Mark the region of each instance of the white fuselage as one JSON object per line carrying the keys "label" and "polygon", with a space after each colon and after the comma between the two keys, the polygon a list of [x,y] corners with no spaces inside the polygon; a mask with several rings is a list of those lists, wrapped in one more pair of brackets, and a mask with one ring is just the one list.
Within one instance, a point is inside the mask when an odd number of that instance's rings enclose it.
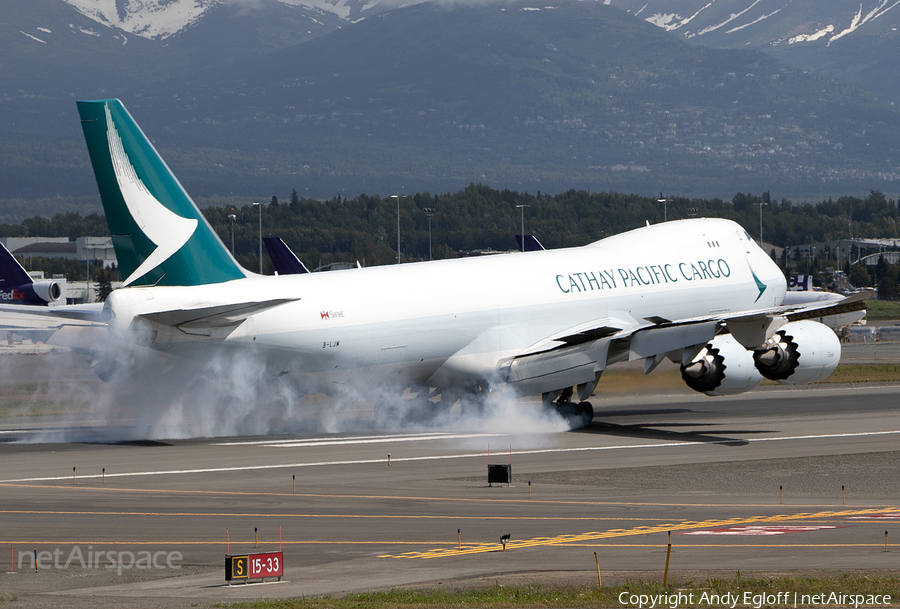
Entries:
{"label": "white fuselage", "polygon": [[641,228],[582,247],[289,276],[255,277],[199,287],[144,287],[115,290],[105,305],[112,314],[110,330],[126,336],[135,316],[160,311],[289,298],[295,300],[251,316],[221,336],[172,333],[166,338],[157,337],[151,347],[177,354],[226,346],[257,349],[273,372],[297,375],[312,389],[325,391],[333,384],[371,381],[437,385],[491,378],[500,361],[571,327],[606,318],[674,320],[781,305],[786,287],[782,273],[737,224],[727,220],[703,219],[678,221]]}

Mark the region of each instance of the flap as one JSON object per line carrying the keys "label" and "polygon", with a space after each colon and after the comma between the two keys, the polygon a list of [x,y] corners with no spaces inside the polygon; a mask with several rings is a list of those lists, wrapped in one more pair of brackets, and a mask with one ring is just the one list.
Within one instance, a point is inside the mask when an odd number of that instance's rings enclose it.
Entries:
{"label": "flap", "polygon": [[613,316],[596,319],[573,326],[546,338],[532,345],[519,353],[518,357],[528,356],[550,351],[572,347],[614,336],[626,332],[651,325],[646,323],[642,324],[626,313],[617,311]]}
{"label": "flap", "polygon": [[[698,344],[705,344],[714,338],[718,327],[718,321],[711,321],[655,327],[641,330],[633,334],[630,346],[629,361],[650,357],[663,356],[669,352]],[[663,357],[658,357],[657,365]]]}

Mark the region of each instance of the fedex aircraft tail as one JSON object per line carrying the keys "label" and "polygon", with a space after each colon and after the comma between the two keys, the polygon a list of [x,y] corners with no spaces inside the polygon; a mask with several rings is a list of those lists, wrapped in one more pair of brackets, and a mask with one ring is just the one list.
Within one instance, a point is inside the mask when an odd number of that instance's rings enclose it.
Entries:
{"label": "fedex aircraft tail", "polygon": [[56,305],[65,304],[64,291],[65,281],[48,280],[34,281],[4,245],[0,244],[0,303],[7,304],[42,305]]}
{"label": "fedex aircraft tail", "polygon": [[218,283],[246,277],[248,273],[238,265],[161,157],[119,100],[77,101],[83,130],[123,279],[125,286],[134,285],[188,286]]}

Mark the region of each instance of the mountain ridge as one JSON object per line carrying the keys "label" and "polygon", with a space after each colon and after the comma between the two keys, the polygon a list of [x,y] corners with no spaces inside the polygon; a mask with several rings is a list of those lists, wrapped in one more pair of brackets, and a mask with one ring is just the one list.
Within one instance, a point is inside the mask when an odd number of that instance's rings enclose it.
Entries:
{"label": "mountain ridge", "polygon": [[[231,60],[142,86],[128,80],[116,88],[85,87],[47,98],[14,97],[0,120],[11,137],[0,139],[0,173],[12,196],[48,196],[55,179],[74,195],[89,195],[93,188],[70,97],[121,97],[191,193],[198,195],[298,191],[319,198],[360,192],[451,191],[479,181],[500,188],[547,192],[581,188],[730,198],[735,191],[763,192],[798,198],[881,190],[892,195],[900,182],[900,116],[890,104],[871,94],[792,67],[759,52],[692,46],[614,7],[596,3],[564,2],[549,9],[543,4],[521,3],[483,6],[415,5],[383,13],[266,55]],[[53,181],[42,176],[52,166]]]}

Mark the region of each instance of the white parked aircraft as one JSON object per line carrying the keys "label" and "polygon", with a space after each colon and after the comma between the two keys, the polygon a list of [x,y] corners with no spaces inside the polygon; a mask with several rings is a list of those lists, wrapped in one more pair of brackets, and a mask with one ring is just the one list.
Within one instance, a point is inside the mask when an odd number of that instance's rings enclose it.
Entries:
{"label": "white parked aircraft", "polygon": [[421,400],[420,408],[436,412],[450,407],[458,396],[481,395],[501,386],[522,395],[542,394],[546,405],[587,423],[594,415],[588,400],[605,368],[615,362],[643,359],[648,374],[666,357],[681,365],[683,378],[691,388],[714,396],[751,390],[765,377],[789,384],[816,381],[830,375],[840,360],[840,344],[831,329],[807,319],[864,307],[862,296],[825,304],[781,306],[787,288],[782,272],[737,223],[719,219],[682,220],[644,227],[575,248],[366,268],[354,272],[259,277],[239,266],[121,103],[111,99],[77,102],[85,136],[126,288],[111,293],[100,314],[110,336],[184,358],[204,358],[218,350],[252,350],[275,375],[290,375],[305,389],[336,395],[343,387],[378,382],[399,389],[439,388],[440,402]]}

